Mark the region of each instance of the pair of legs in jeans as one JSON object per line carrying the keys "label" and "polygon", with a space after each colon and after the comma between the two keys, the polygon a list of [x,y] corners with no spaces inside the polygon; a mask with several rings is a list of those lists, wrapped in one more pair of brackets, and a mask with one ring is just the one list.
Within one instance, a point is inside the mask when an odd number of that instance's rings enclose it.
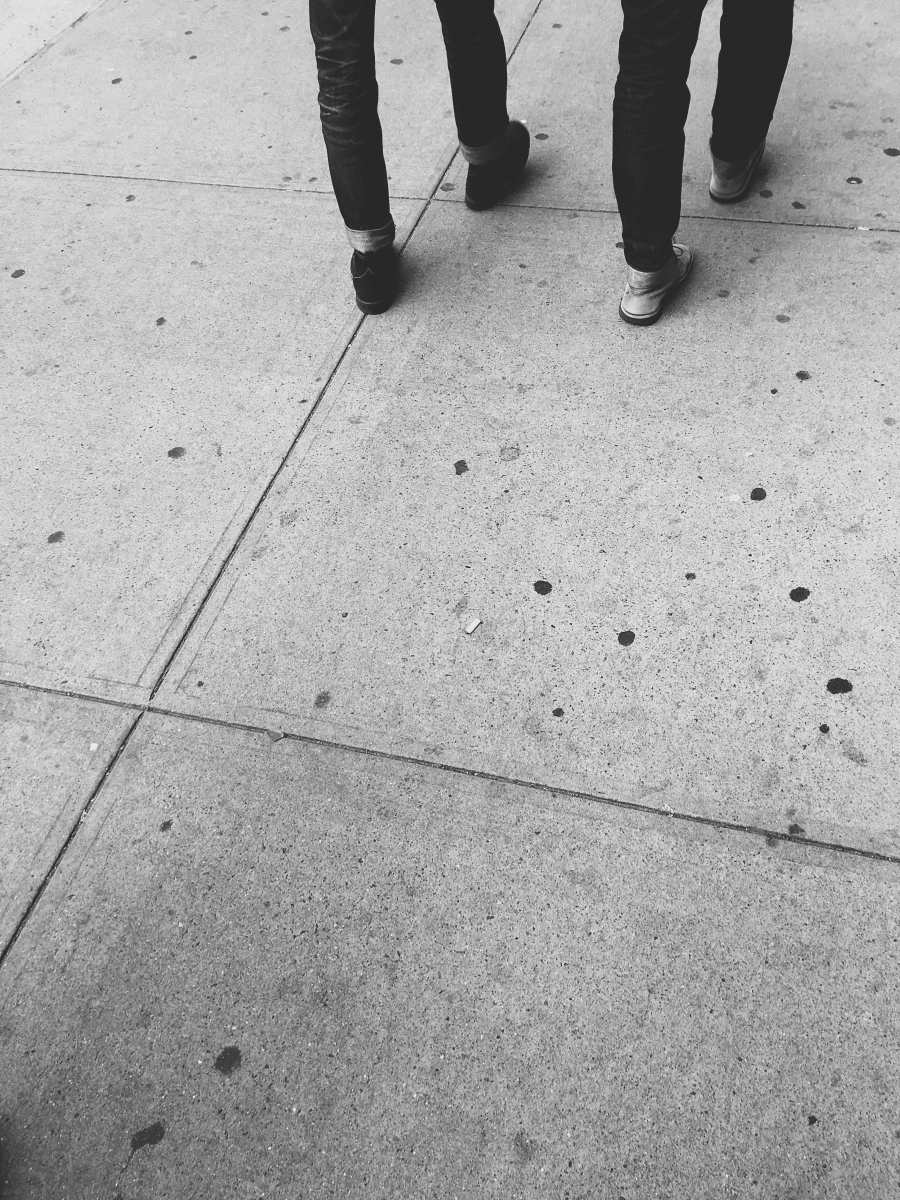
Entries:
{"label": "pair of legs in jeans", "polygon": [[[625,257],[629,266],[643,272],[656,272],[672,259],[672,240],[680,219],[685,124],[690,101],[687,79],[706,0],[622,0],[624,23],[619,45],[619,70],[613,106],[613,182],[622,221]],[[766,137],[789,59],[792,40],[793,0],[723,0],[717,87],[712,113],[711,151],[715,158],[734,165],[748,161]]]}
{"label": "pair of legs in jeans", "polygon": [[[310,26],[316,49],[321,119],[332,182],[351,246],[362,255],[390,247],[394,237],[379,117],[374,46],[375,0],[310,0]],[[507,80],[505,43],[493,10],[493,0],[435,0],[445,42],[456,125],[463,155],[471,165],[485,165],[498,158],[508,145],[509,119],[506,106]],[[425,0],[411,0],[411,6]]]}

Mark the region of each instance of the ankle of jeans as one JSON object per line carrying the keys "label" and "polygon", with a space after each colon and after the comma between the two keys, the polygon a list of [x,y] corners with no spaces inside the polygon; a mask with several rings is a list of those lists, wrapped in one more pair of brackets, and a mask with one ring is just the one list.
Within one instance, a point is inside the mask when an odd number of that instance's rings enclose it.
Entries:
{"label": "ankle of jeans", "polygon": [[471,166],[480,166],[488,164],[498,158],[506,149],[509,143],[509,124],[498,138],[484,146],[474,147],[460,143],[460,149],[464,159]]}
{"label": "ankle of jeans", "polygon": [[671,245],[650,249],[646,247],[639,248],[631,246],[626,241],[624,252],[626,263],[631,269],[644,273],[655,273],[664,269],[669,263],[674,255]]}
{"label": "ankle of jeans", "polygon": [[369,230],[358,230],[345,226],[346,235],[351,246],[355,251],[361,254],[373,253],[391,246],[395,238],[395,226],[392,218],[388,223],[379,229]]}

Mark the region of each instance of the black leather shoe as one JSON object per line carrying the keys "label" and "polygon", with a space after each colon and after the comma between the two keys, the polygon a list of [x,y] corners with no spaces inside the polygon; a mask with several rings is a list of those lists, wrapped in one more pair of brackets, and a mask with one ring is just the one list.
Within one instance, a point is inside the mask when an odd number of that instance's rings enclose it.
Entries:
{"label": "black leather shoe", "polygon": [[395,297],[397,282],[396,254],[393,246],[389,246],[375,252],[364,254],[354,250],[351,260],[351,275],[356,295],[356,302],[359,309],[365,314],[379,314],[389,308]]}
{"label": "black leather shoe", "polygon": [[487,209],[496,204],[522,173],[528,159],[530,144],[530,135],[526,127],[519,121],[511,120],[509,124],[509,142],[504,151],[495,159],[483,165],[470,165],[468,169],[465,196],[466,205],[473,210],[479,211]]}

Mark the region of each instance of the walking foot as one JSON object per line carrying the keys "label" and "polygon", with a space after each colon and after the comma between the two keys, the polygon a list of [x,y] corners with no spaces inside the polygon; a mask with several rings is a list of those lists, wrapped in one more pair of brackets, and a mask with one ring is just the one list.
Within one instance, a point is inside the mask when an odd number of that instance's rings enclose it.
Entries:
{"label": "walking foot", "polygon": [[673,248],[673,258],[659,271],[643,272],[629,267],[625,291],[619,306],[619,316],[628,323],[635,325],[651,325],[658,320],[670,296],[687,278],[693,266],[693,257],[691,249],[685,245],[674,243]]}
{"label": "walking foot", "polygon": [[725,204],[738,202],[745,197],[751,185],[755,173],[764,152],[766,143],[764,138],[759,146],[755,149],[748,159],[738,163],[730,163],[712,156],[713,167],[709,190],[709,194],[714,201]]}
{"label": "walking foot", "polygon": [[397,260],[393,245],[367,254],[354,251],[351,260],[351,275],[356,295],[356,302],[359,309],[366,314],[378,314],[384,312],[392,303],[396,293],[397,281]]}
{"label": "walking foot", "polygon": [[495,205],[522,174],[528,158],[530,145],[530,135],[527,129],[520,121],[511,120],[509,124],[509,143],[497,158],[486,164],[469,166],[466,180],[465,201],[469,208],[476,211],[485,210]]}

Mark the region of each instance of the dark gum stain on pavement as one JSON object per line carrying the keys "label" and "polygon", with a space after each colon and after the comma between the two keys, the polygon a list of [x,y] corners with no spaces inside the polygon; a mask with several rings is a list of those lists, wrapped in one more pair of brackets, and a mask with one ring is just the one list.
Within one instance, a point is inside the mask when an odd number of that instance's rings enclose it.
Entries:
{"label": "dark gum stain on pavement", "polygon": [[215,1061],[214,1066],[217,1071],[226,1076],[230,1076],[235,1071],[240,1068],[242,1060],[241,1053],[239,1047],[231,1045],[222,1049]]}
{"label": "dark gum stain on pavement", "polygon": [[131,1139],[131,1148],[132,1154],[145,1146],[154,1146],[159,1144],[164,1139],[165,1131],[163,1124],[158,1121],[147,1127],[136,1132]]}

